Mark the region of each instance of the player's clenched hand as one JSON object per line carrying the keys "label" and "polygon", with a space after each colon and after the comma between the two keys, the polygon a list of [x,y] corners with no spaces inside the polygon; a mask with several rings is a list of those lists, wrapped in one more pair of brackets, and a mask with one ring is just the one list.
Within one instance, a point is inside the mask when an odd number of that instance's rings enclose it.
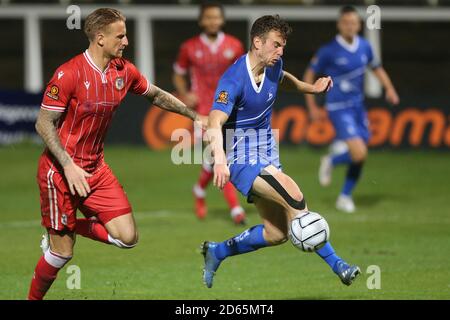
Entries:
{"label": "player's clenched hand", "polygon": [[81,197],[85,197],[91,192],[90,187],[85,177],[91,177],[92,175],[88,173],[74,163],[72,162],[63,167],[64,169],[64,173],[66,178],[72,195],[75,195],[77,192]]}
{"label": "player's clenched hand", "polygon": [[399,104],[400,100],[395,89],[391,88],[387,90],[386,91],[386,99],[390,104],[395,105]]}
{"label": "player's clenched hand", "polygon": [[214,186],[218,187],[218,188],[222,189],[229,180],[230,176],[230,172],[228,166],[225,164],[215,164],[214,167],[214,175],[213,182]]}
{"label": "player's clenched hand", "polygon": [[330,76],[327,77],[322,77],[316,80],[316,81],[313,86],[314,88],[314,93],[320,93],[329,91],[333,86],[333,82]]}
{"label": "player's clenched hand", "polygon": [[206,130],[208,126],[208,116],[200,115],[197,114],[195,121],[195,125],[199,126],[203,129]]}

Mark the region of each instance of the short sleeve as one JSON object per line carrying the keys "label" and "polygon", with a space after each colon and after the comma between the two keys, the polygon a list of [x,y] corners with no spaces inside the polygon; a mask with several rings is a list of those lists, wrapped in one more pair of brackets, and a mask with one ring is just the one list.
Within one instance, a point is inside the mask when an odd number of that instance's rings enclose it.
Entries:
{"label": "short sleeve", "polygon": [[48,83],[45,90],[41,105],[41,108],[48,111],[65,112],[76,87],[76,80],[73,74],[73,71],[66,66],[63,65],[57,69],[51,79]]}
{"label": "short sleeve", "polygon": [[145,95],[149,92],[150,88],[150,83],[145,76],[140,73],[139,71],[132,63],[128,62],[128,81],[131,81],[131,85],[129,91],[135,94],[140,95]]}
{"label": "short sleeve", "polygon": [[367,52],[368,62],[369,66],[373,69],[375,69],[381,66],[381,64],[380,60],[376,57],[375,56],[371,45],[368,41],[367,44]]}
{"label": "short sleeve", "polygon": [[239,90],[238,85],[236,81],[228,78],[224,75],[218,84],[214,98],[213,107],[212,105],[212,110],[219,110],[226,113],[228,115],[230,115],[236,102],[239,95]]}
{"label": "short sleeve", "polygon": [[177,58],[177,59],[173,66],[174,71],[176,74],[185,75],[187,72],[190,66],[190,62],[189,58],[188,47],[187,43],[184,43],[180,48]]}
{"label": "short sleeve", "polygon": [[310,66],[316,74],[319,74],[323,73],[329,62],[329,56],[325,47],[321,47],[318,51],[313,57],[310,62]]}

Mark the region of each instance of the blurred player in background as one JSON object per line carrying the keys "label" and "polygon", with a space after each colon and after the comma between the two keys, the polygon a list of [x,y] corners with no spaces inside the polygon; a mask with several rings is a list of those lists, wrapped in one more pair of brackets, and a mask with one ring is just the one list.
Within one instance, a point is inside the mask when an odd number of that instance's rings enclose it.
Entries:
{"label": "blurred player in background", "polygon": [[[243,46],[238,39],[221,31],[225,23],[224,10],[221,4],[217,2],[206,2],[201,5],[198,23],[202,30],[201,34],[187,40],[181,45],[177,60],[174,65],[173,83],[178,94],[188,107],[195,109],[200,115],[208,115],[212,105],[215,91],[218,82],[224,71],[244,53]],[[197,182],[192,189],[195,199],[195,209],[198,219],[204,219],[207,214],[207,207],[205,202],[206,188],[213,177],[212,166],[204,162]],[[245,213],[239,202],[236,191],[232,184],[228,183],[223,189],[223,195],[228,204],[233,221],[237,224],[245,224]],[[202,143],[202,134],[196,132],[195,143]],[[189,73],[190,89],[187,79]]]}
{"label": "blurred player in background", "polygon": [[[47,146],[39,160],[37,179],[40,190],[42,225],[47,228],[48,233],[40,244],[45,254],[38,261],[30,287],[28,299],[35,300],[42,299],[56,278],[58,272],[72,257],[76,234],[122,248],[132,248],[137,244],[138,235],[130,204],[122,187],[104,160],[104,140],[113,115],[127,92],[145,96],[154,104],[166,110],[181,114],[195,121],[201,121],[206,128],[207,118],[199,115],[175,97],[153,85],[140,73],[134,65],[122,57],[123,51],[128,44],[125,22],[125,17],[115,9],[103,8],[93,11],[86,19],[84,29],[89,41],[89,46],[87,50],[57,68],[46,88],[35,128]],[[78,209],[85,215],[87,219],[77,219],[76,213]]]}
{"label": "blurred player in background", "polygon": [[[367,145],[370,137],[367,114],[364,103],[364,78],[366,67],[371,67],[375,75],[384,87],[387,101],[393,105],[399,104],[399,97],[388,75],[374,55],[370,43],[358,34],[361,29],[361,20],[355,8],[350,6],[346,6],[341,9],[337,23],[338,35],[330,42],[321,47],[313,58],[304,75],[304,82],[313,83],[317,75],[324,74],[331,76],[334,82],[334,87],[326,94],[326,110],[336,132],[336,140],[345,142],[347,146],[342,152],[330,154],[322,158],[319,170],[319,181],[322,186],[327,186],[331,184],[332,170],[337,165],[347,165],[348,169],[343,187],[337,199],[336,204],[337,209],[348,213],[355,212],[355,205],[352,198],[352,193],[359,179],[368,151]],[[325,114],[316,104],[314,96],[306,94],[305,98],[307,106],[313,121],[323,119]]]}
{"label": "blurred player in background", "polygon": [[[209,241],[203,242],[202,249],[205,262],[203,279],[208,288],[212,287],[214,274],[222,262],[228,257],[254,251],[260,248],[283,244],[287,239],[291,221],[297,215],[308,211],[303,194],[297,184],[281,170],[278,150],[271,126],[272,107],[275,101],[279,84],[282,89],[314,94],[324,92],[333,85],[330,77],[318,79],[313,85],[300,81],[291,74],[283,70],[283,62],[281,58],[288,36],[291,31],[290,26],[277,15],[260,17],[254,23],[251,30],[251,47],[249,52],[241,57],[224,73],[218,85],[213,106],[209,116],[207,133],[214,159],[214,185],[222,188],[230,180],[241,193],[248,197],[248,201],[254,203],[264,223],[253,226],[239,235],[219,243]],[[350,285],[360,272],[358,266],[350,266],[336,254],[328,241],[324,246],[315,251],[339,277],[344,284]]]}

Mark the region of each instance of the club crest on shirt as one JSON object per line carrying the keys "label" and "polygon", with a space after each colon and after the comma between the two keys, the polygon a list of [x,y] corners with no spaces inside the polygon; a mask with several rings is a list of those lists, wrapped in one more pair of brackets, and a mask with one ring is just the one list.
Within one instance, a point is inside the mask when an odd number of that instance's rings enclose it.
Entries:
{"label": "club crest on shirt", "polygon": [[124,88],[124,81],[122,77],[117,77],[119,78],[116,78],[115,82],[115,86],[117,90],[120,90]]}
{"label": "club crest on shirt", "polygon": [[55,100],[58,100],[59,98],[58,93],[59,95],[59,89],[56,85],[52,85],[50,89],[50,90],[45,94],[49,97]]}
{"label": "club crest on shirt", "polygon": [[221,91],[218,96],[216,102],[226,104],[228,103],[228,92],[226,91]]}

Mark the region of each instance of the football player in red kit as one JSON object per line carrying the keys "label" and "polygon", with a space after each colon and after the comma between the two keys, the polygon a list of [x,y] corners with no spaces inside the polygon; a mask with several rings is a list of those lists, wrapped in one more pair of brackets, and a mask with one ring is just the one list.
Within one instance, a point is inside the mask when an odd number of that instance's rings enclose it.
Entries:
{"label": "football player in red kit", "polygon": [[[199,25],[202,29],[202,33],[186,41],[181,45],[177,60],[174,65],[173,83],[178,94],[188,107],[195,109],[200,115],[208,115],[213,102],[216,86],[224,71],[244,53],[244,48],[238,39],[221,31],[225,23],[223,7],[219,3],[209,2],[200,6]],[[206,188],[213,176],[212,167],[209,163],[203,163],[199,178],[193,189],[196,214],[199,219],[204,219],[208,211],[205,202]],[[229,206],[233,221],[237,224],[245,224],[245,213],[239,202],[236,191],[231,183],[227,183],[223,189],[223,194]],[[197,135],[195,143],[202,143],[202,137]],[[186,76],[189,72],[190,88]]]}
{"label": "football player in red kit", "polygon": [[[90,42],[88,49],[59,67],[47,85],[36,124],[36,129],[47,146],[39,161],[37,179],[40,191],[42,223],[48,232],[42,243],[44,254],[38,261],[30,287],[28,298],[33,300],[42,299],[55,279],[59,270],[72,258],[73,248],[77,234],[122,248],[133,248],[139,240],[130,204],[122,187],[104,160],[104,139],[114,113],[125,96],[129,92],[145,96],[155,105],[167,110],[181,114],[206,127],[207,120],[170,94],[151,84],[137,69],[133,64],[122,57],[123,51],[128,44],[126,32],[125,17],[116,9],[102,8],[91,13],[85,21],[84,30]],[[76,214],[77,209],[85,215],[86,219],[77,219]]]}

